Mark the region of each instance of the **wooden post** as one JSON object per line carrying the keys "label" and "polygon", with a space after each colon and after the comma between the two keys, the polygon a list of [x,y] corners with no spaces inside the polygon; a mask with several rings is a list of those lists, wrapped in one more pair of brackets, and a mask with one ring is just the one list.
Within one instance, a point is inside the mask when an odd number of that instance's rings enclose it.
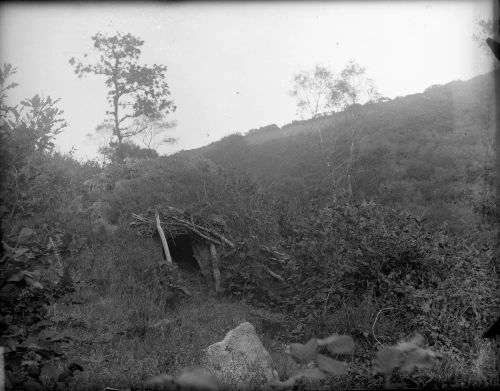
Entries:
{"label": "wooden post", "polygon": [[156,224],[158,232],[160,236],[165,256],[167,264],[172,267],[172,259],[169,250],[166,238],[163,230],[161,226],[159,214],[158,212],[155,213],[156,219]]}
{"label": "wooden post", "polygon": [[215,289],[216,293],[218,293],[220,289],[220,273],[218,265],[218,256],[215,245],[212,243],[210,243],[210,252],[211,256],[213,273],[215,284]]}

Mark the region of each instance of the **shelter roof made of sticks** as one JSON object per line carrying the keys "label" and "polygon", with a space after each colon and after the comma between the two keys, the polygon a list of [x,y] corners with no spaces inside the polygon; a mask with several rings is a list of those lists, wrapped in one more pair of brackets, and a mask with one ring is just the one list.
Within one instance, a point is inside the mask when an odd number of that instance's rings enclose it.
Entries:
{"label": "shelter roof made of sticks", "polygon": [[195,235],[200,238],[218,245],[226,244],[234,248],[234,244],[224,236],[228,231],[223,216],[212,214],[210,215],[196,216],[196,223],[193,215],[183,210],[169,206],[162,206],[164,207],[150,208],[143,214],[131,214],[134,221],[130,222],[130,226],[136,228],[139,234],[146,236],[151,236],[157,229],[157,225],[156,214],[158,213],[161,227],[167,236],[173,237],[184,234]]}

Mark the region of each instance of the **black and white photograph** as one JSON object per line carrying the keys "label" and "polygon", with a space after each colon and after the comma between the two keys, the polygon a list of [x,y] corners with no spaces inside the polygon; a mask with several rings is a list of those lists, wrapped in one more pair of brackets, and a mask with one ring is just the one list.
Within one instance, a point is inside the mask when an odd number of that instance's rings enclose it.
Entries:
{"label": "black and white photograph", "polygon": [[499,79],[500,57],[499,0],[331,1],[71,1],[37,2],[9,1],[0,2],[0,391],[43,391],[262,390],[500,389],[500,186]]}

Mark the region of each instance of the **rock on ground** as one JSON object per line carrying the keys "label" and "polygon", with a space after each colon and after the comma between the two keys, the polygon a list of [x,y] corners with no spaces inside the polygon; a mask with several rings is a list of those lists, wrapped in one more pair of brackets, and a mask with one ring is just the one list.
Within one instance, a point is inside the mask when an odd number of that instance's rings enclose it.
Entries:
{"label": "rock on ground", "polygon": [[212,372],[217,378],[224,388],[235,389],[250,389],[261,388],[277,376],[271,356],[264,347],[257,335],[254,326],[248,322],[244,322],[234,329],[228,332],[223,340],[208,347],[205,354],[204,361],[204,366]]}

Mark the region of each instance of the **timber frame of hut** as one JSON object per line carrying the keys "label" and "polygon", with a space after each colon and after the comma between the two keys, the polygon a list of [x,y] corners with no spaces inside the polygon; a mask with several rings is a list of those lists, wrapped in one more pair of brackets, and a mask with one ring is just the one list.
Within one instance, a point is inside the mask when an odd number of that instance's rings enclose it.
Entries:
{"label": "timber frame of hut", "polygon": [[193,255],[199,267],[201,272],[207,280],[214,283],[216,293],[220,291],[220,281],[219,258],[216,246],[228,245],[229,247],[234,248],[234,244],[222,235],[221,231],[225,231],[225,225],[222,219],[217,216],[209,216],[204,218],[205,227],[199,224],[195,224],[192,217],[185,212],[173,207],[168,206],[154,211],[150,210],[144,215],[132,214],[134,221],[130,223],[130,226],[137,228],[140,234],[147,236],[152,236],[156,230],[160,237],[163,248],[165,260],[168,265],[172,266],[172,258],[165,233],[166,232],[170,238],[174,238],[188,235]]}

